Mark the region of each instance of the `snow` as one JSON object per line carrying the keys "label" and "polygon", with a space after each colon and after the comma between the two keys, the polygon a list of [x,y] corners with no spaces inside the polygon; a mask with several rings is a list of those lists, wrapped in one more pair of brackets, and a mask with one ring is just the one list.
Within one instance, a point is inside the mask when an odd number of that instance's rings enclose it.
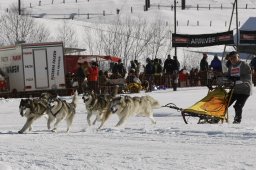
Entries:
{"label": "snow", "polygon": [[[234,109],[230,107],[229,112],[229,116],[230,123],[216,124],[185,124],[180,113],[175,110],[163,107],[154,110],[154,114],[157,124],[152,124],[148,118],[142,117],[131,117],[126,121],[124,125],[118,128],[114,127],[117,122],[117,115],[112,115],[101,130],[97,130],[97,126],[88,127],[86,120],[86,113],[84,105],[80,95],[76,115],[69,133],[65,133],[66,127],[65,122],[61,122],[58,133],[53,133],[47,130],[46,125],[46,120],[42,118],[35,122],[32,131],[21,135],[16,132],[25,124],[25,118],[20,117],[18,108],[20,99],[3,99],[0,101],[1,109],[0,119],[2,122],[0,126],[0,169],[29,169],[33,170],[40,169],[123,169],[220,169],[256,169],[256,164],[254,155],[256,151],[256,119],[254,103],[256,99],[256,95],[252,95],[248,100],[244,108],[243,115],[243,119],[241,124],[232,124],[234,113]],[[198,101],[207,94],[207,88],[203,87],[196,87],[192,88],[180,88],[175,93],[171,89],[154,91],[147,94],[158,100],[162,106],[170,102],[175,104],[179,107],[186,108]],[[140,96],[146,94],[142,92],[139,94],[133,94],[133,96]],[[65,97],[69,102],[72,97]]]}
{"label": "snow", "polygon": [[[139,170],[144,169],[152,170],[161,169],[197,169],[220,170],[226,169],[239,170],[243,169],[250,170],[256,169],[255,153],[256,149],[256,111],[255,106],[256,96],[252,95],[248,100],[243,111],[243,119],[241,124],[231,124],[235,113],[232,106],[229,110],[229,123],[217,124],[185,124],[180,113],[175,110],[163,107],[154,110],[154,114],[157,124],[152,124],[148,118],[142,117],[130,117],[123,126],[118,128],[114,127],[118,120],[116,115],[112,115],[101,130],[97,130],[97,126],[88,127],[86,120],[86,111],[80,95],[76,115],[69,133],[65,132],[66,127],[65,122],[61,122],[58,133],[53,133],[47,130],[46,119],[42,118],[33,123],[33,130],[24,134],[17,134],[27,119],[20,117],[18,108],[20,99],[0,99],[0,170],[50,170],[88,169],[92,170],[129,169]],[[30,10],[38,14],[57,11],[66,14],[74,13],[72,6],[81,12],[94,9],[101,13],[105,8],[107,13],[115,13],[117,8],[121,9],[121,13],[126,14],[132,5],[137,16],[143,16],[153,20],[157,16],[173,24],[173,12],[169,8],[158,10],[157,7],[152,8],[145,14],[142,10],[145,1],[131,0],[103,0],[89,0],[78,0],[79,6],[75,5],[73,0],[66,0],[66,5],[60,3],[64,0],[55,0],[56,5],[50,5],[53,0],[44,0],[42,7],[35,6],[39,1],[27,0],[21,0],[28,8],[30,1],[34,7]],[[195,9],[181,12],[178,8],[177,15],[180,24],[176,31],[180,33],[207,33],[227,31],[228,27],[224,23],[229,21],[231,14],[231,9],[225,10],[205,10],[196,11]],[[198,101],[207,94],[207,87],[192,87],[190,88],[180,88],[175,93],[171,89],[154,91],[147,94],[157,99],[162,106],[168,103],[175,103],[178,107],[186,108]],[[232,6],[233,0],[195,0],[187,1],[188,5],[201,4],[206,6],[210,3],[214,5]],[[82,17],[77,21],[67,21],[77,28],[86,25],[92,27],[94,23],[108,23],[106,18],[101,17],[83,21]],[[242,25],[250,17],[256,15],[256,11],[240,9],[239,17]],[[62,21],[44,18],[36,20],[46,24],[52,30],[56,30]],[[17,0],[1,0],[0,7],[2,13],[11,3],[17,3]],[[238,1],[243,8],[247,3],[249,7],[255,8],[256,2],[251,0]],[[174,2],[167,0],[150,0],[154,4],[170,5]],[[222,47],[215,46],[206,48],[210,51],[223,50]],[[190,26],[185,26],[188,19],[192,20]],[[200,20],[200,27],[196,27],[196,19]],[[213,20],[213,27],[209,26],[209,20]],[[145,95],[146,94],[142,93],[133,95]],[[177,53],[183,55],[182,50]],[[235,21],[231,28],[234,29]],[[113,19],[112,15],[107,19]],[[70,101],[70,97],[65,98]]]}

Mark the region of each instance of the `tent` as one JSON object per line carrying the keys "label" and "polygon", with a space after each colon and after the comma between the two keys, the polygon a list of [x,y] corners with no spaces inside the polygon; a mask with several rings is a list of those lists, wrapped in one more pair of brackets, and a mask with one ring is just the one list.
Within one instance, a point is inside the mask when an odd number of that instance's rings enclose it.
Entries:
{"label": "tent", "polygon": [[107,55],[106,56],[102,55],[65,55],[64,58],[65,73],[71,72],[69,73],[74,73],[76,72],[78,63],[91,62],[91,61],[104,62],[117,62],[121,61],[121,59],[120,57]]}

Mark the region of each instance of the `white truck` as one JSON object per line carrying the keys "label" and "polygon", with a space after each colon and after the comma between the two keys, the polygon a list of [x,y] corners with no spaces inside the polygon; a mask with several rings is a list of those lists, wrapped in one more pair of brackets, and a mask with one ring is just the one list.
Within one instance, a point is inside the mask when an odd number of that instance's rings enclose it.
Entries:
{"label": "white truck", "polygon": [[54,90],[65,89],[64,59],[64,51],[62,42],[48,42],[50,43],[19,44],[14,46],[0,47],[0,68],[5,75],[4,75],[8,81],[8,90],[10,93],[35,92]]}

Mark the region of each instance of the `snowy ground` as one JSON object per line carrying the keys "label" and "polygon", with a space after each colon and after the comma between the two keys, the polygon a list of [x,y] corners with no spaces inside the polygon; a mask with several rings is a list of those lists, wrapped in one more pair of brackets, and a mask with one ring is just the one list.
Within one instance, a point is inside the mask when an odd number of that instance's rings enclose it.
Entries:
{"label": "snowy ground", "polygon": [[[256,98],[254,94],[248,100],[244,109],[244,117],[241,124],[236,125],[229,123],[211,125],[207,124],[185,124],[179,112],[166,108],[162,108],[154,110],[154,115],[157,121],[156,125],[151,124],[150,120],[144,117],[130,117],[123,126],[119,128],[113,128],[117,121],[117,116],[113,115],[104,126],[101,130],[97,131],[96,127],[88,127],[86,120],[86,113],[84,105],[80,96],[77,112],[70,133],[65,133],[65,123],[63,122],[60,127],[59,132],[53,133],[46,130],[46,120],[42,118],[34,123],[33,131],[25,134],[16,134],[21,128],[26,120],[19,115],[18,107],[20,99],[16,99],[0,100],[1,109],[0,116],[1,123],[0,128],[0,169],[22,169],[41,170],[56,169],[60,170],[81,169],[153,169],[224,169],[256,169],[255,157],[256,147],[256,110],[254,106]],[[172,101],[178,106],[184,108],[188,107],[196,102],[206,95],[208,89],[201,87],[195,88],[183,88],[174,93],[171,89],[155,91],[147,94],[159,100],[162,106]],[[230,121],[232,121],[234,114],[232,106],[230,109]],[[142,93],[140,95],[146,95]]]}
{"label": "snowy ground", "polygon": [[[120,128],[113,128],[117,122],[117,118],[114,114],[99,132],[96,127],[88,127],[86,120],[86,113],[84,105],[80,97],[75,119],[69,134],[65,133],[66,123],[62,123],[58,133],[52,133],[46,130],[46,120],[42,118],[33,124],[34,130],[25,134],[16,134],[26,122],[24,118],[20,117],[18,108],[20,99],[0,100],[0,118],[1,122],[0,127],[0,170],[16,169],[41,170],[110,170],[114,169],[121,170],[125,169],[142,170],[175,169],[242,170],[252,170],[256,169],[255,153],[256,149],[256,110],[254,106],[256,99],[256,94],[248,99],[244,109],[244,117],[241,124],[235,125],[229,123],[210,125],[185,124],[179,112],[167,108],[155,109],[154,114],[157,121],[157,125],[152,125],[149,119],[142,117],[132,117],[128,119],[125,125]],[[148,12],[143,12],[144,0],[95,0],[88,2],[84,0],[78,0],[79,6],[75,5],[75,0],[66,0],[66,4],[62,4],[63,0],[55,0],[53,5],[49,5],[53,0],[44,0],[40,8],[36,0],[20,0],[27,7],[32,2],[32,13],[40,14],[47,13],[66,13],[64,14],[93,12],[102,13],[103,9],[108,13],[116,14],[116,8],[121,9],[121,14],[129,13],[130,7],[134,7],[134,14],[152,20],[157,16],[172,25],[174,12],[169,7],[159,10],[156,6],[151,8]],[[178,7],[177,16],[180,25],[176,28],[178,33],[189,33],[193,34],[219,32],[227,31],[229,21],[232,9],[223,10],[215,9],[211,10],[205,9],[200,10],[192,9],[182,11]],[[208,89],[201,87],[195,88],[183,88],[174,93],[172,90],[156,91],[148,94],[159,100],[162,106],[171,102],[182,108],[188,107],[196,102],[206,95]],[[79,32],[78,25],[88,25],[94,28],[93,23],[107,23],[114,16],[95,18],[81,22],[77,15],[74,21],[69,21]],[[199,4],[217,6],[232,6],[233,0],[193,0],[185,2],[189,5]],[[239,20],[242,27],[249,17],[255,17],[256,10],[239,9]],[[45,17],[37,20],[48,25],[46,26],[54,32],[58,25],[62,24],[62,20],[49,20]],[[11,3],[17,3],[17,0],[0,0],[0,13],[5,12]],[[248,6],[255,8],[255,0],[238,1],[240,7]],[[165,0],[151,0],[153,5],[161,4],[166,5],[171,5],[173,1]],[[231,106],[230,111],[230,121],[232,121],[235,112]],[[218,51],[216,47],[209,47],[209,51]],[[183,51],[178,51],[179,56],[183,56]],[[200,21],[200,27],[196,26],[196,21]],[[234,20],[231,29],[235,28]],[[210,20],[213,24],[210,28],[209,24]],[[189,19],[190,25],[186,26]]]}

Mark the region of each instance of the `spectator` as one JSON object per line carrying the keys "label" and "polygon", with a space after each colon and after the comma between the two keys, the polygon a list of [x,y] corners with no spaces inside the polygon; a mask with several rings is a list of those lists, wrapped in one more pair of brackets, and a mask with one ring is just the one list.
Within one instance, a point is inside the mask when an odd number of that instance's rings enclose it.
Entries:
{"label": "spectator", "polygon": [[153,66],[154,68],[152,61],[148,58],[147,57],[146,62],[147,63],[144,69],[145,76],[145,80],[147,80],[149,84],[149,86],[148,91],[152,91],[153,90],[154,78],[153,76],[154,70]]}
{"label": "spectator", "polygon": [[140,75],[141,68],[141,64],[142,63],[138,62],[138,60],[134,60],[135,66],[135,72],[137,77],[141,76]]}
{"label": "spectator", "polygon": [[113,74],[119,73],[119,68],[118,63],[113,63],[112,65],[112,69],[111,70]]}
{"label": "spectator", "polygon": [[179,73],[179,79],[180,87],[186,87],[187,78],[187,74],[186,69],[181,69]]}
{"label": "spectator", "polygon": [[209,66],[207,60],[208,57],[206,53],[203,53],[203,57],[200,62],[200,73],[201,81],[201,85],[206,86],[207,84],[207,73]]}
{"label": "spectator", "polygon": [[195,86],[200,86],[201,84],[200,80],[199,71],[197,67],[194,71],[194,77],[195,75],[194,82]]}
{"label": "spectator", "polygon": [[156,86],[159,86],[161,83],[161,77],[162,71],[161,60],[160,60],[156,58],[154,60],[154,65],[153,63],[154,68],[153,66],[154,70],[153,68],[154,72],[153,70],[154,74],[154,82]]}
{"label": "spectator", "polygon": [[94,61],[92,61],[88,68],[88,87],[90,91],[95,91],[93,92],[98,93],[98,81],[99,73],[98,64]]}
{"label": "spectator", "polygon": [[86,77],[84,68],[83,67],[82,63],[78,63],[78,68],[76,72],[76,77],[78,84],[78,94],[83,93],[84,91],[82,84],[83,84],[85,77]]}
{"label": "spectator", "polygon": [[173,69],[172,64],[173,64],[173,60],[172,60],[170,55],[168,55],[167,58],[164,63],[164,67],[163,72],[165,75],[165,84],[168,88],[171,87],[171,77],[173,73]]}
{"label": "spectator", "polygon": [[255,57],[251,60],[250,65],[253,71],[256,72],[256,56],[253,56]]}
{"label": "spectator", "polygon": [[196,77],[195,73],[195,69],[193,67],[190,71],[190,75],[189,78],[190,84],[191,86],[195,86],[195,77],[196,79],[195,75]]}
{"label": "spectator", "polygon": [[126,79],[127,86],[128,90],[132,93],[139,93],[140,91],[141,89],[142,91],[142,87],[140,79],[136,76],[136,72],[135,69],[131,69]]}
{"label": "spectator", "polygon": [[231,65],[228,69],[228,75],[233,79],[231,80],[236,80],[234,89],[229,105],[230,106],[235,102],[234,106],[233,106],[235,110],[235,117],[233,123],[237,124],[241,122],[242,116],[242,110],[248,98],[252,93],[252,75],[250,65],[245,62],[240,60],[239,55],[236,51],[233,51],[229,53],[229,60],[231,61]]}
{"label": "spectator", "polygon": [[217,74],[217,75],[222,72],[222,65],[221,61],[216,54],[211,62],[210,67],[211,68],[212,68],[215,75]]}
{"label": "spectator", "polygon": [[107,87],[105,87],[109,84],[108,83],[109,80],[107,76],[108,74],[107,70],[106,72],[103,72],[101,69],[99,72],[99,76],[98,80],[99,84],[99,91],[101,94],[105,94],[109,92],[107,92]]}
{"label": "spectator", "polygon": [[132,69],[136,70],[136,65],[134,61],[132,59],[130,62],[130,66],[129,71]]}
{"label": "spectator", "polygon": [[206,53],[203,53],[203,57],[200,62],[200,71],[208,71],[209,66],[207,60],[208,57]]}
{"label": "spectator", "polygon": [[122,78],[125,78],[126,72],[126,68],[125,68],[123,63],[122,63],[120,59],[117,66],[117,70],[119,74],[120,74]]}
{"label": "spectator", "polygon": [[254,86],[256,86],[256,56],[253,56],[255,57],[251,60],[250,64],[252,71],[252,75]]}
{"label": "spectator", "polygon": [[180,64],[177,58],[177,56],[173,56],[172,70],[173,70],[172,78],[172,82],[173,90],[176,91],[177,91],[178,82],[179,74]]}

